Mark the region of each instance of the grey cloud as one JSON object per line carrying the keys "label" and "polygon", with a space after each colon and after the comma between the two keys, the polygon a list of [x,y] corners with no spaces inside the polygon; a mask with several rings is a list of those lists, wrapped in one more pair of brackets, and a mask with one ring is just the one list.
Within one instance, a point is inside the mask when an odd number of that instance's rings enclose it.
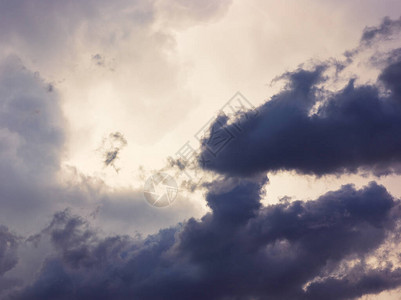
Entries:
{"label": "grey cloud", "polygon": [[20,242],[20,238],[14,234],[9,231],[7,227],[0,225],[0,295],[12,288],[21,284],[20,280],[16,278],[11,277],[7,277],[6,273],[14,268],[18,262],[17,251]]}
{"label": "grey cloud", "polygon": [[385,39],[390,37],[401,29],[401,18],[397,20],[393,20],[387,17],[385,17],[379,26],[366,27],[361,38],[361,42],[364,43],[371,43],[379,39]]}
{"label": "grey cloud", "polygon": [[[13,51],[28,50],[29,54],[37,58],[51,57],[55,53],[68,55],[72,54],[72,46],[76,33],[87,20],[91,20],[89,31],[93,30],[92,26],[100,26],[106,22],[109,17],[126,18],[131,19],[133,25],[146,26],[153,18],[152,2],[146,1],[130,1],[120,0],[112,4],[105,1],[72,1],[68,2],[60,1],[36,0],[32,1],[22,1],[16,2],[4,1],[0,4],[1,18],[0,24],[2,28],[7,28],[7,30],[0,30],[0,39],[7,44],[15,47]],[[112,34],[101,37],[109,40],[113,38]],[[120,7],[130,8],[129,13],[123,11]]]}
{"label": "grey cloud", "polygon": [[191,0],[187,1],[183,0],[174,0],[167,2],[160,1],[156,3],[160,9],[160,13],[167,24],[176,27],[187,27],[197,23],[214,20],[221,17],[225,13],[226,13],[232,2],[232,0],[227,0],[213,1],[209,0],[200,2],[195,0]]}
{"label": "grey cloud", "polygon": [[11,233],[6,226],[0,226],[0,276],[2,276],[8,271],[12,269],[17,263],[17,259],[16,252],[18,245],[18,237]]}
{"label": "grey cloud", "polygon": [[[16,147],[13,149],[8,149],[4,148],[4,155],[13,153],[18,158],[20,165],[18,172],[24,172],[32,178],[42,178],[57,171],[59,158],[64,142],[64,135],[63,128],[65,124],[59,105],[58,95],[47,91],[47,84],[41,79],[39,75],[28,71],[16,57],[9,57],[7,60],[3,61],[0,67],[0,94],[2,106],[0,112],[0,126],[3,130],[4,134],[9,133],[7,138],[15,141],[9,145],[4,145],[4,147]],[[3,159],[3,163],[10,163],[8,160]]]}
{"label": "grey cloud", "polygon": [[[50,58],[56,53],[58,57],[62,52],[65,56],[73,57],[75,40],[80,31],[86,26],[86,38],[94,39],[103,42],[114,43],[131,35],[130,31],[147,30],[155,21],[164,18],[173,18],[177,21],[184,20],[189,20],[194,23],[210,18],[226,10],[231,2],[227,0],[202,2],[202,4],[196,1],[172,1],[166,6],[163,1],[150,1],[138,0],[134,1],[120,0],[111,3],[107,1],[81,1],[75,0],[67,2],[63,1],[35,0],[31,1],[1,1],[0,6],[0,29],[0,41],[12,47],[17,54],[28,54],[34,59],[41,59]],[[107,28],[100,35],[97,29],[100,27]],[[116,22],[121,20],[125,22]]]}
{"label": "grey cloud", "polygon": [[[46,229],[52,240],[56,251],[45,263],[36,281],[30,286],[14,294],[12,299],[150,299],[320,299],[323,294],[334,291],[330,299],[348,299],[397,287],[401,282],[400,271],[387,263],[387,267],[370,266],[363,262],[388,240],[400,219],[400,203],[387,193],[385,188],[374,183],[358,191],[350,184],[337,191],[330,192],[313,201],[297,201],[262,207],[259,202],[265,180],[259,181],[241,181],[232,189],[219,194],[208,193],[207,200],[212,212],[198,221],[194,219],[174,227],[163,230],[144,239],[121,236],[102,237],[87,225],[84,219],[71,215],[66,211],[56,214],[50,226]],[[340,267],[351,260],[354,266],[346,268]]]}
{"label": "grey cloud", "polygon": [[59,159],[63,153],[64,141],[64,121],[57,92],[48,92],[48,84],[41,79],[39,75],[26,69],[16,57],[9,57],[0,64],[0,134],[2,141],[0,148],[0,203],[2,208],[0,212],[1,219],[8,225],[15,225],[19,224],[28,229],[24,221],[27,215],[39,212],[48,205],[48,209],[54,205],[51,201],[47,202],[48,195],[52,193],[52,189],[56,183],[55,176],[59,169]]}

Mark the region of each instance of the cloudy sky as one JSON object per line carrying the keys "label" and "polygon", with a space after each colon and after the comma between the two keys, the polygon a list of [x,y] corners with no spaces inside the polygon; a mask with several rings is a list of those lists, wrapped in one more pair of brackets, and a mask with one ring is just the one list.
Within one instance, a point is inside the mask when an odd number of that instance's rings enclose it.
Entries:
{"label": "cloudy sky", "polygon": [[259,0],[119,0],[113,1],[5,0],[0,3],[0,299],[138,299],[245,300],[284,299],[401,299],[401,54],[401,2],[397,0],[297,0],[281,1]]}

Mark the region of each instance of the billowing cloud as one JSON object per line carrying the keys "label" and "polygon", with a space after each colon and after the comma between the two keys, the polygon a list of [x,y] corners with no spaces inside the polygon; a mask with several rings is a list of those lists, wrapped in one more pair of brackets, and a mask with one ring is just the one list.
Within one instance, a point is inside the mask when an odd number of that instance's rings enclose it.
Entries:
{"label": "billowing cloud", "polygon": [[57,213],[49,226],[42,233],[49,235],[56,251],[44,264],[35,282],[30,286],[13,295],[13,299],[233,299],[319,299],[330,290],[329,299],[348,299],[396,287],[401,284],[401,270],[391,264],[391,259],[382,254],[375,263],[367,263],[387,241],[396,241],[391,234],[400,222],[400,203],[387,193],[385,188],[374,183],[358,191],[351,185],[344,186],[338,191],[330,192],[313,201],[302,201],[286,202],[261,208],[259,202],[265,180],[259,181],[241,181],[233,189],[219,193],[209,193],[206,200],[213,211],[198,221],[192,219],[178,226],[162,230],[157,234],[144,239],[125,236],[102,237],[81,218],[72,215],[67,211]]}
{"label": "billowing cloud", "polygon": [[340,90],[332,91],[325,84],[330,78],[326,71],[334,67],[337,73],[331,77],[341,76],[337,62],[323,62],[310,69],[300,68],[292,72],[285,73],[281,78],[287,79],[287,83],[283,90],[257,109],[258,114],[239,114],[236,122],[228,123],[228,118],[221,116],[215,124],[235,136],[218,154],[218,158],[214,158],[210,151],[211,136],[203,141],[202,159],[208,162],[204,167],[227,175],[246,176],[265,171],[272,172],[283,170],[294,170],[302,174],[314,174],[319,176],[329,174],[355,173],[359,171],[367,171],[380,175],[400,172],[401,154],[401,92],[400,88],[401,70],[401,59],[394,59],[382,69],[377,82],[368,84],[356,84],[356,77],[351,79]]}

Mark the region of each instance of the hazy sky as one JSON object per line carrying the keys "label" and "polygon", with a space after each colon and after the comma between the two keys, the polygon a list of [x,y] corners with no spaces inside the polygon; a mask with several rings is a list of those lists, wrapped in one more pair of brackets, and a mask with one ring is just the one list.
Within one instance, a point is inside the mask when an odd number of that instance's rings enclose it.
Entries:
{"label": "hazy sky", "polygon": [[[401,282],[399,243],[401,219],[401,2],[396,0],[299,0],[295,1],[229,0],[118,0],[114,1],[3,0],[0,5],[0,299],[361,299],[399,299]],[[160,171],[170,175],[178,187],[178,194],[171,205],[162,208],[149,205],[144,194],[146,179]],[[217,114],[238,91],[254,114],[240,112],[228,118]],[[231,140],[215,154],[209,148],[213,130],[231,136]],[[177,152],[188,143],[197,151],[194,157],[195,166],[185,165]]]}

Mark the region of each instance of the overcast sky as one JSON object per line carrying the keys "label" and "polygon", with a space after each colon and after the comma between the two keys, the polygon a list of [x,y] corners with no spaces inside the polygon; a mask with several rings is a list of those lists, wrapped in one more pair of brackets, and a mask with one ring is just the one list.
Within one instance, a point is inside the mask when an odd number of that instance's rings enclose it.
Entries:
{"label": "overcast sky", "polygon": [[[400,229],[401,223],[401,2],[397,0],[295,0],[291,1],[235,0],[70,0],[3,0],[0,6],[0,299],[239,299],[401,299]],[[153,190],[153,181],[162,178],[161,189]],[[156,192],[165,195],[154,203]]]}

